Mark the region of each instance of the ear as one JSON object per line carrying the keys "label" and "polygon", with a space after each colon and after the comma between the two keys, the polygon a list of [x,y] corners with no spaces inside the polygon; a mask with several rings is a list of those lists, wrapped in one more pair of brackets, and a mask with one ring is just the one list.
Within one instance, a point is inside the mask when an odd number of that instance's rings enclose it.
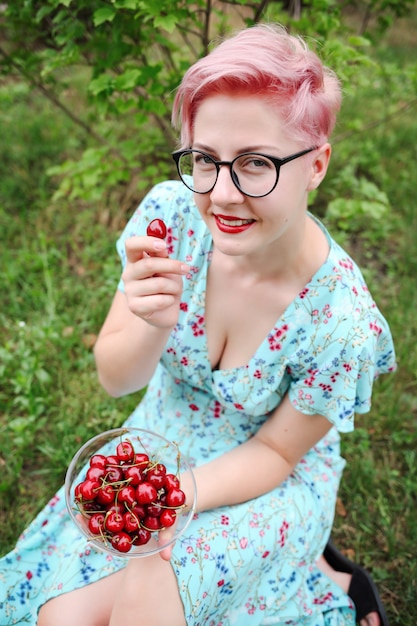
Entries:
{"label": "ear", "polygon": [[311,176],[308,184],[307,191],[311,191],[317,188],[320,184],[326,175],[330,159],[332,149],[330,143],[325,143],[319,148],[317,150],[313,160],[311,164]]}

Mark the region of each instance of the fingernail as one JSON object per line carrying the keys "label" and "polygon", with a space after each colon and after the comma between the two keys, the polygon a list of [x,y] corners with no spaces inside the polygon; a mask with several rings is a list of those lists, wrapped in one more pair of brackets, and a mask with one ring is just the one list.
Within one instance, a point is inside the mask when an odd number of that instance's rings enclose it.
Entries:
{"label": "fingernail", "polygon": [[189,273],[189,269],[188,265],[182,264],[181,267],[181,273],[183,274],[187,274]]}
{"label": "fingernail", "polygon": [[166,245],[165,241],[161,240],[162,239],[158,239],[153,242],[153,248],[156,250],[161,251],[166,249]]}

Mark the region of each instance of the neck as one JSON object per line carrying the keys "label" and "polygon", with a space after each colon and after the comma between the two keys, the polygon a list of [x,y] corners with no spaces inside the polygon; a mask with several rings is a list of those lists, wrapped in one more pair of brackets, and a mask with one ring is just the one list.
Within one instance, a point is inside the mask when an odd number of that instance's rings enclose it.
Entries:
{"label": "neck", "polygon": [[283,237],[267,246],[262,251],[249,255],[229,256],[215,250],[213,259],[222,265],[222,269],[226,272],[230,272],[233,276],[245,278],[248,283],[273,280],[283,282],[307,282],[325,261],[328,254],[328,243],[325,235],[317,224],[310,217],[306,216],[303,226],[298,227],[294,236],[290,238]]}

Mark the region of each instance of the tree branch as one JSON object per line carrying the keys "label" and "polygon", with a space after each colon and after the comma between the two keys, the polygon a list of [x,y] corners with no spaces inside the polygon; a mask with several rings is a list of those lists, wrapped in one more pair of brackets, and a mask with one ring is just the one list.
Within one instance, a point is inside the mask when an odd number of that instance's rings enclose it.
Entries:
{"label": "tree branch", "polygon": [[263,11],[265,10],[269,2],[269,0],[262,0],[258,6],[254,14],[253,18],[255,23],[256,23],[261,19]]}
{"label": "tree branch", "polygon": [[351,137],[356,135],[360,132],[362,134],[366,131],[371,130],[388,122],[405,113],[412,108],[417,105],[417,97],[411,100],[400,106],[394,111],[390,114],[387,115],[382,118],[368,124],[363,128],[360,129],[360,131],[354,130],[348,131],[335,137],[332,143],[335,144],[350,138]]}
{"label": "tree branch", "polygon": [[38,81],[8,55],[0,45],[0,54],[7,62],[13,68],[31,85],[37,89],[51,102],[58,108],[78,126],[82,128],[85,132],[97,142],[109,148],[110,152],[114,154],[123,161],[125,165],[129,165],[127,159],[118,151],[103,137],[97,133],[80,118],[76,115],[59,99],[57,95],[47,88],[42,82]]}
{"label": "tree branch", "polygon": [[202,40],[204,55],[207,55],[210,41],[209,39],[210,35],[209,36],[210,28],[210,20],[212,9],[211,0],[206,0],[206,6],[204,12],[204,25],[202,35]]}

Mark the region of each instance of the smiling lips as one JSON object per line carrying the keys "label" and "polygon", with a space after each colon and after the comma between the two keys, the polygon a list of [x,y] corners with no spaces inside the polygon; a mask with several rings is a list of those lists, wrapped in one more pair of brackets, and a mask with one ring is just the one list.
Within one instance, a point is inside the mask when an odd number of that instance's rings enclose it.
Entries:
{"label": "smiling lips", "polygon": [[226,216],[215,214],[214,216],[218,227],[220,231],[225,233],[234,234],[242,232],[246,230],[256,222],[252,219],[240,219],[233,217]]}

